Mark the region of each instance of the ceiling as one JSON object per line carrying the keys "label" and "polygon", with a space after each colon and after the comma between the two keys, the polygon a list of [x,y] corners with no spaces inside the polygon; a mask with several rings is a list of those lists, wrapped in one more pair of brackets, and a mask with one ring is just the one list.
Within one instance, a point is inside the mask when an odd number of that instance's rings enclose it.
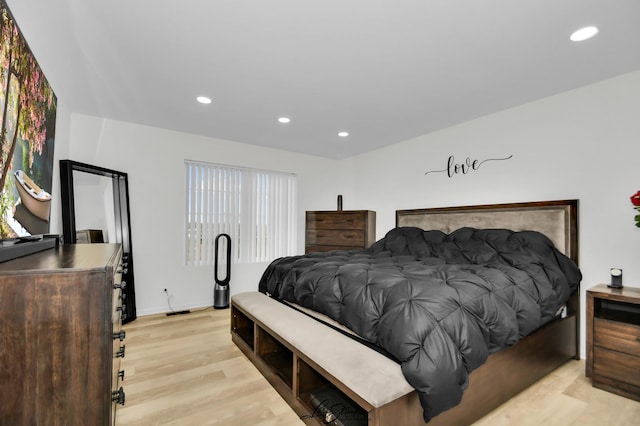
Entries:
{"label": "ceiling", "polygon": [[[621,74],[640,69],[640,2],[636,0],[255,0],[110,0],[5,0],[58,97],[70,111],[234,141],[333,158],[349,157]],[[570,32],[589,24],[601,29],[597,37],[577,44],[568,40]],[[210,105],[199,104],[194,99],[201,94],[214,100]],[[292,118],[288,125],[277,122],[280,115]],[[338,131],[349,131],[349,137],[339,138]]]}

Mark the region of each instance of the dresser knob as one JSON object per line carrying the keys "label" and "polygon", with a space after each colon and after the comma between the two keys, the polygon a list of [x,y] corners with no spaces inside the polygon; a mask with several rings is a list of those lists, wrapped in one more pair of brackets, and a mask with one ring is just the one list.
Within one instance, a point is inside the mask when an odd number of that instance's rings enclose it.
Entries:
{"label": "dresser knob", "polygon": [[118,404],[125,405],[125,393],[122,387],[121,387],[116,391],[112,391],[112,401],[117,403]]}
{"label": "dresser knob", "polygon": [[116,357],[119,358],[124,358],[125,356],[125,345],[122,345],[116,353]]}
{"label": "dresser knob", "polygon": [[121,330],[121,331],[114,333],[113,334],[113,340],[117,340],[118,338],[121,342],[122,341],[125,339],[126,334],[124,330]]}

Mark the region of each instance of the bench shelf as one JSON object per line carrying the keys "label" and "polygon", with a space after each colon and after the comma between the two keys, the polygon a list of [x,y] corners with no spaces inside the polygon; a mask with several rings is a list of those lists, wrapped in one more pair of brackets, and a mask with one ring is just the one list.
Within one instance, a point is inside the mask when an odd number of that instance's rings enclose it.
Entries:
{"label": "bench shelf", "polygon": [[[330,424],[335,418],[348,420],[353,424],[367,425],[368,412],[372,407],[362,407],[339,388],[344,386],[336,385],[321,372],[314,368],[311,361],[305,362],[297,351],[282,340],[272,331],[255,319],[251,315],[232,303],[231,310],[231,328],[232,340],[253,363],[294,410],[306,424],[323,425]],[[353,422],[356,418],[361,422]]]}

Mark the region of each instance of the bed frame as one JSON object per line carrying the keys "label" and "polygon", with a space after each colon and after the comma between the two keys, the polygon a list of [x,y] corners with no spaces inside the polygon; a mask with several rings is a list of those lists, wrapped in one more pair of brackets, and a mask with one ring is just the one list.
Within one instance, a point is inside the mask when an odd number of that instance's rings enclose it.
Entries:
{"label": "bed frame", "polygon": [[[417,393],[409,388],[408,392],[383,406],[371,405],[359,398],[359,393],[340,379],[340,374],[326,370],[323,366],[336,363],[326,363],[326,351],[313,345],[313,336],[306,338],[304,334],[288,337],[282,333],[296,333],[282,317],[289,313],[274,314],[280,307],[267,308],[268,303],[246,294],[252,302],[239,303],[241,299],[231,303],[231,327],[232,339],[298,414],[308,413],[309,404],[305,402],[305,390],[311,382],[330,381],[368,412],[369,425],[380,426],[400,424],[407,425],[423,425],[421,407]],[[459,405],[433,418],[429,426],[470,425],[571,358],[579,359],[579,289],[571,297],[564,316],[549,323],[512,346],[490,355],[487,362],[472,372],[469,377],[469,384]],[[515,230],[537,230],[548,236],[559,250],[578,263],[578,200],[573,200],[407,210],[397,210],[396,215],[396,226],[415,226],[425,229],[439,229],[447,233],[464,226],[480,228],[503,228]],[[273,363],[265,362],[266,357],[278,353],[281,348],[288,355],[284,364],[289,383],[284,382],[274,374]],[[308,328],[321,327],[322,333],[344,337],[339,333],[311,319]],[[324,424],[317,419],[307,419],[306,423]],[[351,371],[342,376],[353,376],[356,371]],[[375,352],[361,345],[357,345],[370,352]],[[280,304],[265,297],[269,303]],[[294,371],[290,373],[291,357]],[[278,321],[284,325],[278,331]],[[302,348],[310,343],[311,349]],[[253,300],[258,300],[252,307]]]}

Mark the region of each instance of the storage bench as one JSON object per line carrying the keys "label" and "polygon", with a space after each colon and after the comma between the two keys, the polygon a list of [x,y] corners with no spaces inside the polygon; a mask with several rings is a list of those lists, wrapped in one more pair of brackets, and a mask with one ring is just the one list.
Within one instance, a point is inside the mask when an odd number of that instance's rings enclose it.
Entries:
{"label": "storage bench", "polygon": [[232,296],[231,302],[231,332],[233,341],[253,363],[302,419],[309,424],[337,424],[396,425],[423,424],[421,418],[408,418],[410,411],[407,406],[418,403],[416,393],[404,377],[399,364],[370,348],[304,314],[259,292],[247,292]]}

